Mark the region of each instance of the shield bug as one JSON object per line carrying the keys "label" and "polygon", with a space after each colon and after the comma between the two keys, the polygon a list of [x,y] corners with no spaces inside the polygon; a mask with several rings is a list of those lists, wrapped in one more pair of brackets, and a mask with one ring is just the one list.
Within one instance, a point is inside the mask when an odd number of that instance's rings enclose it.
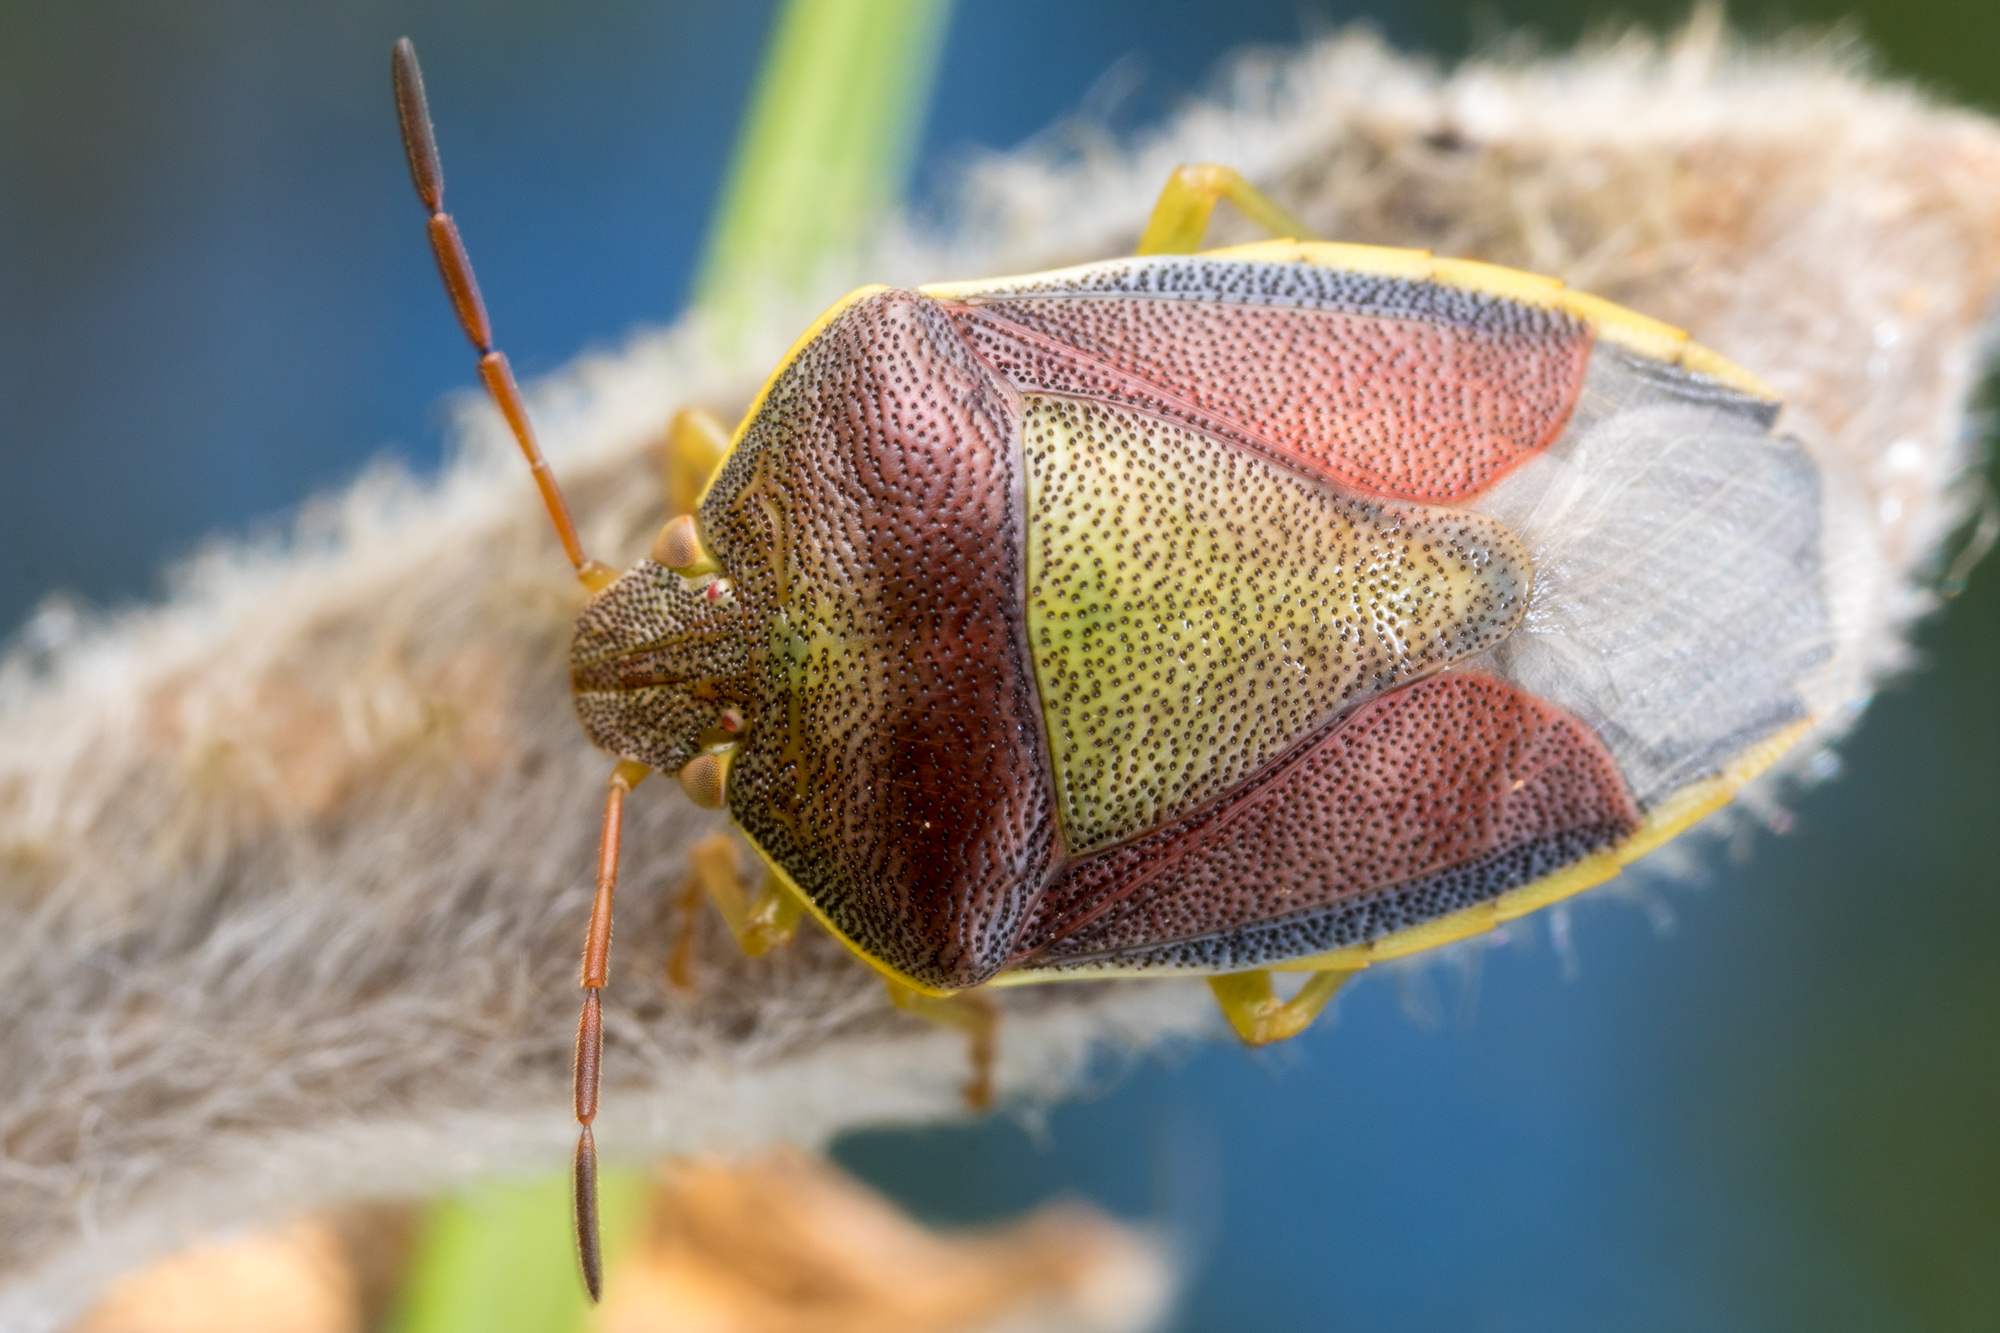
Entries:
{"label": "shield bug", "polygon": [[[1203,975],[1245,1042],[1295,1035],[1356,970],[1487,930],[1604,880],[1726,801],[1835,702],[1832,561],[1845,520],[1807,449],[1775,428],[1781,403],[1759,380],[1665,325],[1527,273],[1411,251],[1290,239],[1194,253],[1220,199],[1282,237],[1305,229],[1224,167],[1183,167],[1170,178],[1134,257],[1022,277],[851,293],[799,338],[731,436],[686,416],[673,431],[675,469],[702,482],[698,501],[622,576],[584,556],[483,310],[442,190],[415,57],[404,41],[393,62],[405,146],[446,287],[591,601],[577,622],[570,676],[584,730],[613,755],[576,1053],[576,1220],[587,1286],[598,1292],[593,1122],[621,812],[627,792],[658,767],[700,805],[727,809],[768,872],[753,893],[725,839],[695,849],[695,872],[748,950],[778,945],[808,913],[884,976],[898,1006],[973,1034],[976,1101],[985,1098],[996,986],[1126,976]],[[1272,974],[1308,974],[1287,998]]]}

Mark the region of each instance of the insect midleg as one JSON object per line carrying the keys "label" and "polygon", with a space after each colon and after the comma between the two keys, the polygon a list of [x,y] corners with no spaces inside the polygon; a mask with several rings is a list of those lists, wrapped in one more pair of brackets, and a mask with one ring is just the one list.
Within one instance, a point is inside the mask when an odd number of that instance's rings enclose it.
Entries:
{"label": "insect midleg", "polygon": [[617,571],[585,556],[560,489],[536,441],[517,382],[505,355],[494,347],[491,325],[455,221],[443,211],[441,166],[414,47],[406,37],[394,45],[392,75],[399,124],[409,167],[420,200],[429,213],[428,235],[441,277],[462,328],[479,355],[478,372],[526,459],[557,535],[580,580],[594,592],[614,581]]}
{"label": "insect midleg", "polygon": [[691,872],[684,879],[672,898],[673,912],[680,925],[670,949],[666,969],[667,982],[671,988],[684,993],[692,992],[696,988],[695,965],[695,919],[700,910],[703,888],[700,878]]}
{"label": "insect midleg", "polygon": [[1295,1036],[1311,1024],[1329,1000],[1356,972],[1350,969],[1319,971],[1311,974],[1305,985],[1288,1000],[1278,998],[1270,971],[1261,969],[1210,977],[1211,988],[1223,1013],[1241,1040],[1247,1045],[1259,1046]]}
{"label": "insect midleg", "polygon": [[970,1108],[984,1111],[991,1107],[993,1099],[993,1070],[997,1049],[998,1007],[992,996],[981,990],[964,991],[946,996],[927,995],[885,977],[889,999],[898,1009],[930,1022],[967,1033],[972,1073],[961,1094]]}
{"label": "insect midleg", "polygon": [[1302,222],[1249,183],[1233,169],[1213,163],[1187,164],[1176,168],[1163,189],[1135,252],[1139,255],[1195,253],[1199,249],[1215,204],[1225,197],[1250,220],[1269,230],[1274,236],[1312,240],[1312,233]]}
{"label": "insect midleg", "polygon": [[[681,990],[694,988],[693,912],[703,893],[712,901],[746,956],[757,957],[790,943],[805,912],[804,905],[773,876],[767,875],[761,887],[753,891],[741,874],[736,845],[727,834],[715,834],[694,846],[689,853],[691,872],[678,897],[682,927],[669,959],[669,981]],[[729,446],[730,433],[714,412],[697,406],[677,412],[667,430],[662,460],[662,480],[669,516],[691,513]]]}
{"label": "insect midleg", "polygon": [[580,1130],[573,1166],[573,1195],[575,1230],[585,1285],[593,1302],[601,1297],[602,1271],[596,1156],[592,1126],[597,1111],[602,1058],[602,1016],[600,992],[607,982],[613,900],[617,877],[624,797],[651,770],[633,761],[621,761],[608,782],[595,893],[582,961],[581,984],[585,992],[577,1033],[574,1068],[574,1111]]}

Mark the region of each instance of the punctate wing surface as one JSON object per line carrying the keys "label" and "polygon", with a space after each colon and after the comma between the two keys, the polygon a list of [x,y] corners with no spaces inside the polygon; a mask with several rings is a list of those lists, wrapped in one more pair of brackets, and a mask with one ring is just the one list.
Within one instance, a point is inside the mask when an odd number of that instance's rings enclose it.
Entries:
{"label": "punctate wing surface", "polygon": [[[1225,659],[1200,635],[1208,683],[1261,687],[1251,723],[1215,707],[1206,722],[1162,728],[1165,677],[1101,662],[1094,677],[1048,651],[1047,556],[1093,521],[1100,545],[1064,571],[1099,613],[1088,628],[1172,645],[1175,605],[1159,595],[1187,563],[1140,559],[1161,509],[1191,514],[1185,494],[1201,470],[1178,458],[1134,489],[1145,464],[1061,465],[1047,488],[1030,432],[1030,620],[1063,813],[1080,857],[1063,867],[1017,944],[1016,962],[1240,967],[1377,937],[1528,883],[1631,834],[1645,809],[1722,770],[1748,747],[1811,714],[1828,635],[1827,532],[1818,468],[1797,441],[1771,434],[1775,401],[1616,343],[1595,343],[1584,317],[1532,301],[1315,264],[1181,258],[1123,261],[948,293],[948,306],[974,346],[1021,392],[1030,423],[1054,401],[1091,427],[1068,438],[1104,437],[1096,423],[1121,418],[1152,454],[1162,438],[1231,446],[1340,498],[1417,500],[1497,517],[1533,553],[1527,614],[1462,658],[1425,641],[1408,599],[1390,598],[1363,620],[1387,647],[1381,690],[1343,694],[1304,664],[1297,592],[1318,582],[1292,544],[1298,524],[1257,534],[1260,568],[1203,557],[1240,606],[1243,586],[1277,594],[1230,625],[1295,668],[1285,687]],[[1515,725],[1532,718],[1535,752],[1583,784],[1530,819],[1478,784],[1494,776],[1469,759],[1463,804],[1416,801],[1402,783],[1422,767],[1332,762],[1342,745],[1412,732],[1389,719],[1431,718],[1447,696],[1470,731],[1450,742],[1476,749],[1487,737],[1472,714],[1504,697]],[[1310,855],[1315,835],[1353,849],[1356,810],[1436,836],[1441,861],[1417,868],[1401,857]],[[1452,662],[1478,667],[1484,687],[1467,693],[1456,675],[1408,684]],[[1285,773],[1288,798],[1253,798]],[[1340,644],[1365,658],[1377,647],[1345,634]],[[1241,513],[1224,516],[1223,529],[1250,533]]]}
{"label": "punctate wing surface", "polygon": [[[845,306],[782,368],[703,506],[704,528],[770,621],[760,707],[730,792],[739,821],[845,937],[924,985],[967,986],[1006,966],[1250,966],[1400,930],[1530,881],[1631,835],[1645,811],[1811,709],[1828,614],[1822,562],[1828,527],[1811,461],[1795,442],[1769,435],[1774,405],[1729,383],[1602,342],[1575,312],[1493,294],[1318,266],[1193,258],[1127,261],[944,294],[876,293]],[[1671,660],[1673,642],[1694,642],[1723,663],[1708,687]],[[1412,743],[1434,747],[1423,761],[1394,759]],[[1677,518],[1675,493],[1702,497]]]}
{"label": "punctate wing surface", "polygon": [[953,315],[979,352],[1020,388],[1118,403],[1214,433],[1350,489],[1389,498],[1450,505],[1477,494],[1560,435],[1580,388],[1591,345],[1589,326],[1564,312],[1429,283],[1299,263],[1251,262],[1193,256],[1130,259],[1005,284],[952,301]]}
{"label": "punctate wing surface", "polygon": [[1230,971],[1343,947],[1434,918],[1532,881],[1630,834],[1640,817],[1607,751],[1577,720],[1505,683],[1477,673],[1454,673],[1423,681],[1364,704],[1260,775],[1232,800],[1064,872],[1045,896],[1018,947],[1021,959],[1056,967],[1113,959],[1127,965]]}

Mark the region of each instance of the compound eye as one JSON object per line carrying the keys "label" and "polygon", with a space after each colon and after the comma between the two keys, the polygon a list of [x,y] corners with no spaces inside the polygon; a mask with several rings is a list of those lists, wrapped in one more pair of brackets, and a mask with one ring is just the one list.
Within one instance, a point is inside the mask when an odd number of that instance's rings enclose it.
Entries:
{"label": "compound eye", "polygon": [[714,571],[718,566],[703,544],[696,518],[690,514],[672,519],[662,527],[651,548],[650,559],[686,577]]}
{"label": "compound eye", "polygon": [[723,746],[697,756],[676,773],[677,780],[692,803],[703,809],[718,810],[723,808],[726,800],[727,773],[734,746]]}

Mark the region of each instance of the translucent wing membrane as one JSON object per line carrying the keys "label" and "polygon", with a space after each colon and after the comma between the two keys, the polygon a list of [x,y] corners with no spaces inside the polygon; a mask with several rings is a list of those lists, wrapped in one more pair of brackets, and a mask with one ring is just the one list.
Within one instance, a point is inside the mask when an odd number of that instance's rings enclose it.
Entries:
{"label": "translucent wing membrane", "polygon": [[[1832,656],[1832,636],[1821,547],[1824,518],[1819,468],[1796,440],[1767,433],[1734,404],[1652,400],[1583,420],[1558,445],[1480,500],[1479,508],[1505,522],[1530,546],[1537,572],[1535,598],[1521,629],[1493,655],[1498,672],[1587,722],[1610,748],[1641,806],[1652,806],[1692,782],[1717,774],[1748,746],[1814,713],[1814,679]],[[1632,372],[1607,358],[1593,366],[1593,378],[1613,389]]]}

